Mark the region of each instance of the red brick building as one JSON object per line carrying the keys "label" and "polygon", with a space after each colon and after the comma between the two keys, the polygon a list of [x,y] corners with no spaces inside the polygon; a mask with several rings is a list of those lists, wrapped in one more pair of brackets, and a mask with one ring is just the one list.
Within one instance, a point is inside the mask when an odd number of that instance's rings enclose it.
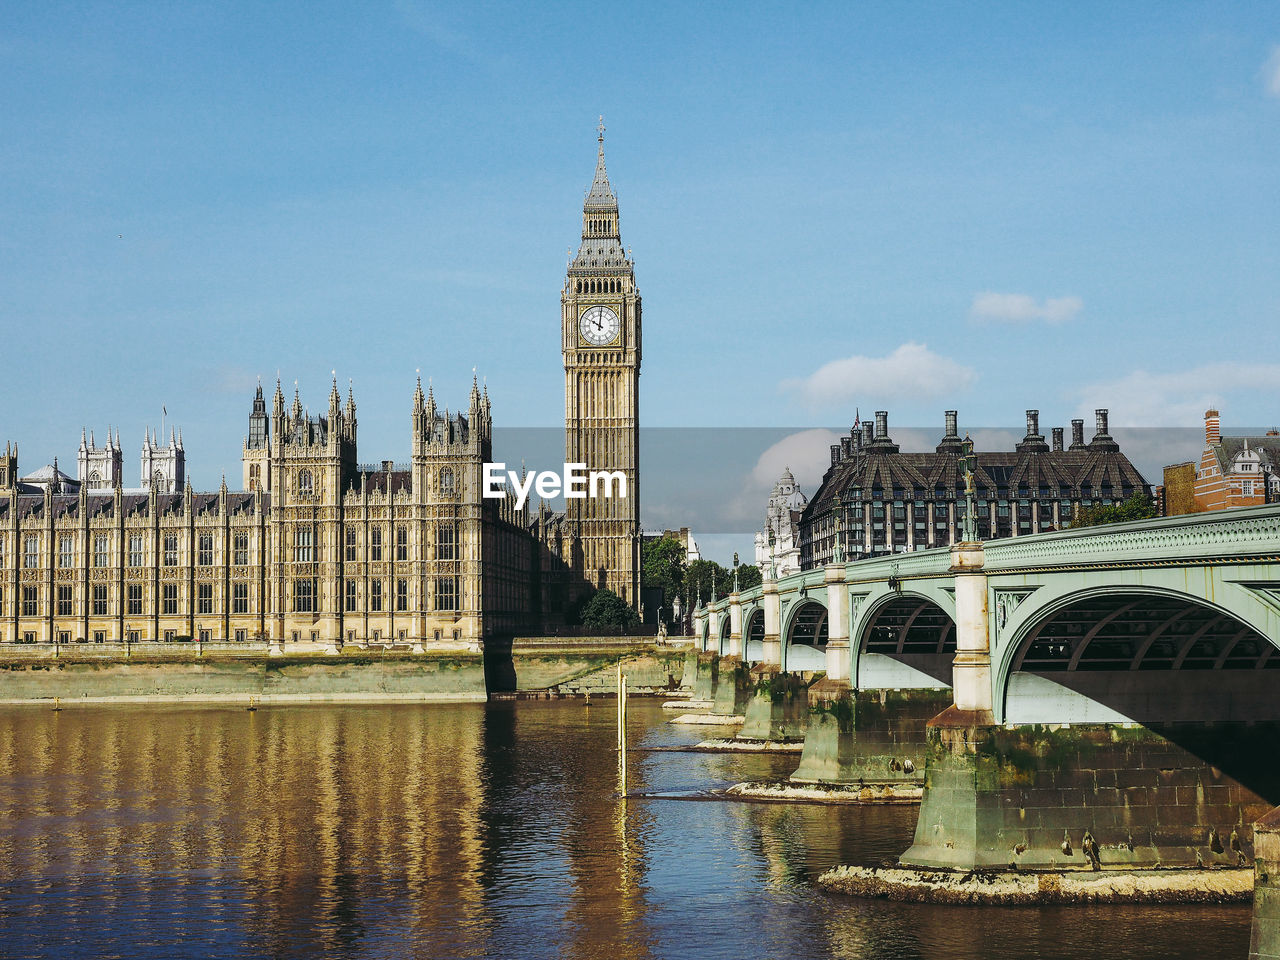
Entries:
{"label": "red brick building", "polygon": [[1165,467],[1165,512],[1171,514],[1212,510],[1280,502],[1280,432],[1273,429],[1263,436],[1221,436],[1219,411],[1212,409],[1205,412],[1205,447],[1195,469],[1192,506],[1185,497],[1172,496],[1168,494],[1184,485],[1186,464]]}

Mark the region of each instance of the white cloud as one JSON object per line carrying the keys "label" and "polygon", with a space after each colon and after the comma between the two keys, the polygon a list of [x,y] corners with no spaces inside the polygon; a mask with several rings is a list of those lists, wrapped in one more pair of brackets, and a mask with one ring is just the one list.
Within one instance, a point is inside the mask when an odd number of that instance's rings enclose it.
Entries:
{"label": "white cloud", "polygon": [[1266,90],[1271,97],[1280,98],[1280,45],[1274,45],[1270,56],[1263,67],[1263,78]]}
{"label": "white cloud", "polygon": [[1104,407],[1110,410],[1112,424],[1128,426],[1196,426],[1202,423],[1204,411],[1210,407],[1224,407],[1224,393],[1236,389],[1256,395],[1257,391],[1275,392],[1275,384],[1280,383],[1280,364],[1257,364],[1218,362],[1182,371],[1159,373],[1137,370],[1116,379],[1084,385],[1073,392],[1078,400],[1078,416],[1085,417],[1089,427],[1094,409]]}
{"label": "white cloud", "polygon": [[886,402],[895,399],[915,399],[953,393],[971,385],[977,376],[974,370],[933,352],[925,344],[910,342],[900,346],[886,357],[852,356],[826,363],[807,377],[784,380],[779,386],[783,391],[794,392],[811,408],[844,406],[857,397],[873,403]]}
{"label": "white cloud", "polygon": [[1083,301],[1078,297],[1046,298],[1041,304],[1027,294],[988,292],[976,293],[970,308],[970,317],[975,320],[1014,323],[1028,323],[1039,320],[1051,324],[1063,323],[1075,317],[1083,307]]}

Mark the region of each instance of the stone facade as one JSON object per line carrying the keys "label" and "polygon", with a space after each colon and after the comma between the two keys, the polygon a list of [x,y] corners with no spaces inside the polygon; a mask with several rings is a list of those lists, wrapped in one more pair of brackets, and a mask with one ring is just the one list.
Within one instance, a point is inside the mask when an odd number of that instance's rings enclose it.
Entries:
{"label": "stone facade", "polygon": [[[806,570],[833,562],[838,528],[845,561],[950,545],[960,540],[965,508],[964,479],[958,461],[964,440],[958,434],[956,411],[946,411],[946,431],[933,453],[903,453],[888,435],[888,412],[876,411],[874,425],[867,421],[831,448],[831,465],[800,520],[800,566]],[[1027,433],[1012,452],[977,452],[975,529],[980,540],[1017,536],[1065,528],[1082,506],[1120,502],[1137,492],[1152,492],[1109,433],[1107,410],[1096,411],[1096,432],[1086,444],[1083,420],[1072,420],[1072,442],[1064,449],[1062,428],[1054,428],[1050,444],[1039,431],[1039,411],[1027,410]]]}
{"label": "stone facade", "polygon": [[635,279],[633,262],[620,243],[618,205],[605,169],[602,122],[595,176],[584,205],[580,249],[569,265],[562,293],[562,349],[565,369],[566,415],[565,462],[585,464],[588,470],[618,471],[625,480],[626,495],[567,500],[567,516],[578,543],[569,561],[579,591],[589,588],[608,588],[638,610],[640,602],[640,523],[638,389],[641,358],[641,299]]}
{"label": "stone facade", "polygon": [[595,588],[607,587],[638,607],[640,574],[638,392],[641,303],[630,258],[619,243],[617,203],[605,172],[601,129],[595,178],[583,209],[582,243],[562,290],[562,347],[566,378],[566,461],[615,472],[626,493],[570,501],[565,515],[482,496],[483,465],[493,458],[489,395],[474,380],[466,409],[450,413],[419,382],[412,399],[410,462],[360,465],[356,455],[357,419],[353,391],[342,401],[335,376],[325,413],[311,416],[297,392],[288,406],[278,381],[271,406],[258,385],[242,452],[242,492],[196,493],[187,482],[181,434],[172,430],[167,444],[149,430],[143,446],[141,490],[124,489],[118,433],[103,447],[82,436],[78,460],[83,485],[49,466],[43,483],[19,480],[16,446],[8,445],[0,464],[0,642],[138,642],[152,640],[315,642],[335,649],[345,643],[476,649],[487,639],[536,632],[561,623],[575,602]]}
{"label": "stone facade", "polygon": [[[1167,466],[1164,471],[1163,513],[1170,515],[1280,502],[1280,432],[1274,429],[1261,436],[1221,436],[1219,410],[1210,409],[1205,412],[1205,445],[1198,463]],[[1192,467],[1191,490],[1186,492],[1188,467]]]}
{"label": "stone facade", "polygon": [[[409,465],[358,466],[356,459],[356,405],[351,392],[343,405],[334,382],[326,416],[310,417],[296,394],[289,409],[278,384],[270,416],[259,386],[243,455],[247,492],[194,493],[189,484],[179,493],[164,493],[156,482],[144,493],[82,488],[73,496],[48,488],[36,495],[0,481],[0,641],[27,642],[268,639],[280,642],[393,643],[475,648],[488,636],[513,634],[538,617],[536,574],[554,565],[543,559],[529,518],[508,501],[480,497],[482,463],[491,458],[490,400],[473,384],[467,414],[441,411],[418,384],[412,406],[412,458]],[[0,476],[16,475],[16,454],[9,453]]]}
{"label": "stone facade", "polygon": [[766,507],[764,528],[755,534],[755,564],[760,567],[763,576],[770,576],[770,564],[775,578],[800,570],[799,523],[809,500],[799,488],[789,468],[785,468],[783,474],[775,484]]}

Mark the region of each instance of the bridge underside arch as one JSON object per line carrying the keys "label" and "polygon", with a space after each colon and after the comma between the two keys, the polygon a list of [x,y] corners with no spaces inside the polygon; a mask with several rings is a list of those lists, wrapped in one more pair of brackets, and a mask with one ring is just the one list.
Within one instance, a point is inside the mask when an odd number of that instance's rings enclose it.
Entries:
{"label": "bridge underside arch", "polygon": [[795,672],[824,670],[826,666],[826,648],[828,640],[828,612],[825,606],[817,600],[801,600],[789,617],[783,652],[783,670]]}
{"label": "bridge underside arch", "polygon": [[1030,624],[1011,652],[1004,681],[996,687],[1005,723],[1138,723],[1152,729],[1275,802],[1280,802],[1280,774],[1246,755],[1280,731],[1280,650],[1256,629],[1227,612],[1189,597],[1158,593],[1112,592],[1082,597],[1057,608]]}
{"label": "bridge underside arch", "polygon": [[728,607],[721,614],[719,627],[718,650],[721,656],[729,654],[729,639],[731,635],[731,617]]}
{"label": "bridge underside arch", "polygon": [[862,689],[950,686],[956,647],[954,621],[948,613],[930,599],[914,595],[900,595],[886,601],[872,613],[863,631],[858,650],[857,686]]}
{"label": "bridge underside arch", "polygon": [[748,613],[743,628],[743,660],[752,664],[761,661],[764,655],[765,619],[763,608],[757,607]]}

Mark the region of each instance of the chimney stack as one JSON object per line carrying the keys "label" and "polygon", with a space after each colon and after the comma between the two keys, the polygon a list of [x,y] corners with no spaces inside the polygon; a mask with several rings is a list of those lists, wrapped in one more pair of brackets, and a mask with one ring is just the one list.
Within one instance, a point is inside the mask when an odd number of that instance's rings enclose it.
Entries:
{"label": "chimney stack", "polygon": [[1103,436],[1108,435],[1108,424],[1109,414],[1107,408],[1097,408],[1095,412],[1096,435]]}
{"label": "chimney stack", "polygon": [[1074,419],[1071,421],[1072,431],[1072,441],[1070,450],[1081,449],[1085,446],[1083,437],[1084,423],[1083,419]]}
{"label": "chimney stack", "polygon": [[958,436],[957,430],[958,428],[958,419],[956,410],[947,410],[945,413],[945,437],[950,438]]}
{"label": "chimney stack", "polygon": [[1210,409],[1205,412],[1205,438],[1207,446],[1221,443],[1219,410],[1215,409]]}
{"label": "chimney stack", "polygon": [[1064,431],[1062,427],[1054,427],[1052,430],[1052,451],[1059,452],[1063,451]]}
{"label": "chimney stack", "polygon": [[880,439],[887,438],[887,421],[888,411],[875,411],[875,438]]}
{"label": "chimney stack", "polygon": [[1038,421],[1038,410],[1030,409],[1026,411],[1026,433],[1028,437],[1039,436]]}
{"label": "chimney stack", "polygon": [[862,423],[862,445],[864,448],[870,445],[873,439],[873,423],[869,420]]}

